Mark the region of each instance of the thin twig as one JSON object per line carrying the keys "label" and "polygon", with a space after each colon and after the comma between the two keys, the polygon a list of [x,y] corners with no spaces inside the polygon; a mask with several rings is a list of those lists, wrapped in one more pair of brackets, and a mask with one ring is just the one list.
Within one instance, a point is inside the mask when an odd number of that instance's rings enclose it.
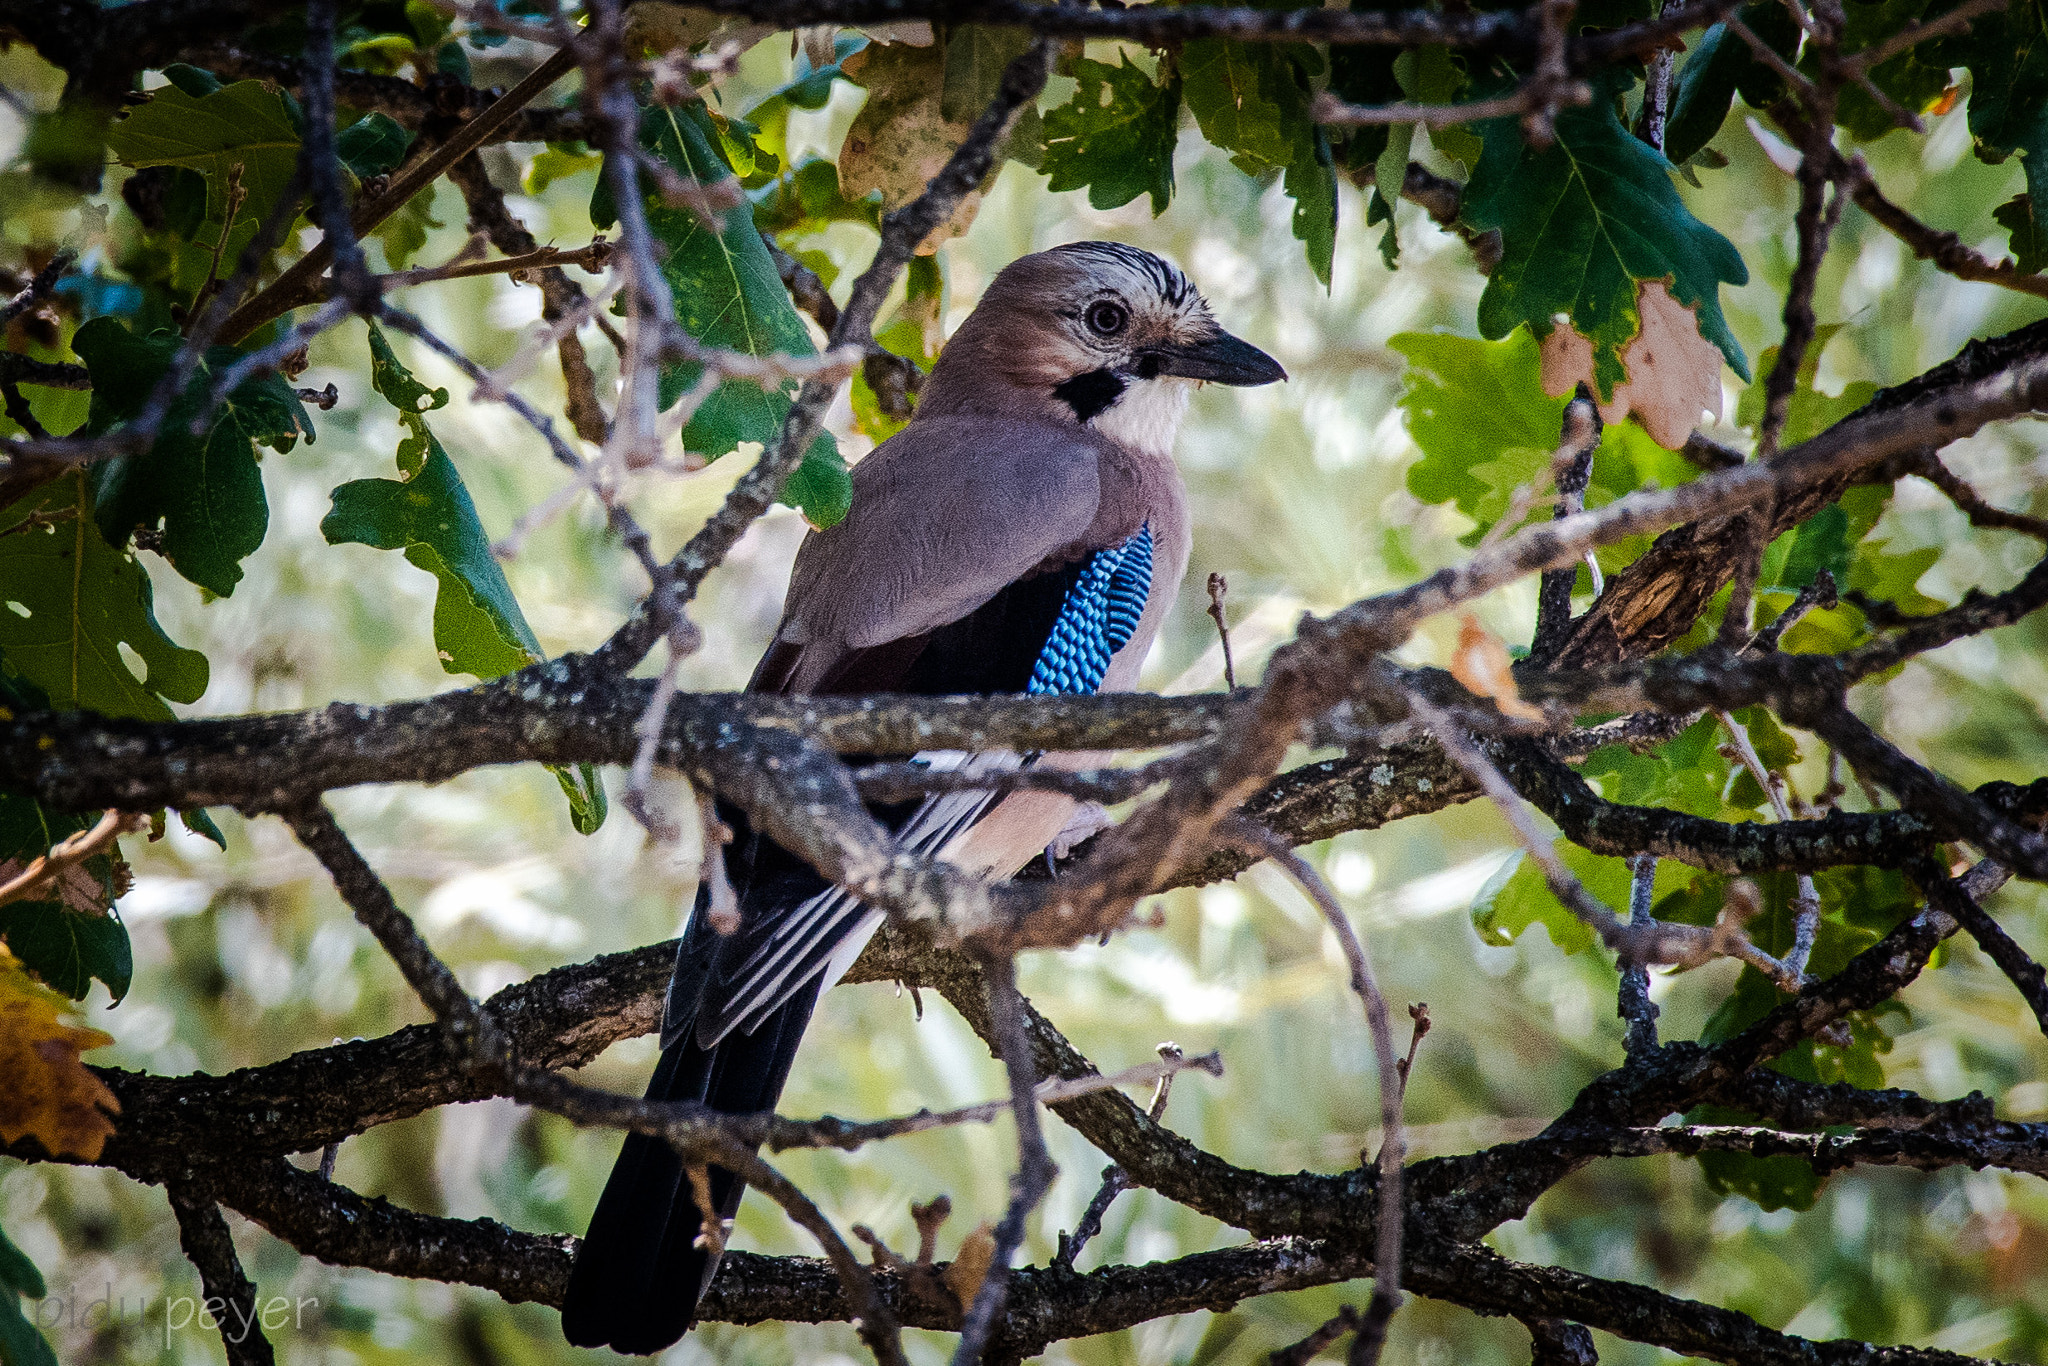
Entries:
{"label": "thin twig", "polygon": [[1236,822],[1228,828],[1250,848],[1271,858],[1297,882],[1318,907],[1341,946],[1349,967],[1351,985],[1363,1004],[1373,1045],[1380,1093],[1383,1142],[1377,1161],[1378,1199],[1374,1249],[1374,1291],[1349,1359],[1358,1366],[1377,1366],[1391,1317],[1400,1306],[1404,1219],[1402,1168],[1406,1154],[1401,1114],[1405,1080],[1397,1061],[1389,1012],[1364,947],[1337,897],[1318,871],[1270,829],[1247,822]]}
{"label": "thin twig", "polygon": [[[1101,1172],[1101,1182],[1071,1234],[1061,1232],[1053,1264],[1071,1269],[1080,1252],[1101,1231],[1103,1219],[1119,1193],[1132,1187],[1131,1176],[1120,1166],[1112,1162]],[[1187,1062],[1180,1047],[1171,1041],[1161,1043],[1157,1050],[1163,1066],[1169,1069],[1160,1071],[1155,1091],[1145,1113],[1155,1122],[1162,1118],[1169,1100],[1174,1075],[1185,1066],[1202,1066],[1204,1059]],[[1216,1058],[1220,1070],[1220,1057],[1214,1053],[1205,1056]],[[1041,1085],[1041,1101],[1046,1099]]]}
{"label": "thin twig", "polygon": [[1816,572],[1815,579],[1796,594],[1793,602],[1768,625],[1758,631],[1748,648],[1759,653],[1770,653],[1778,648],[1785,633],[1816,607],[1832,611],[1838,606],[1839,592],[1832,570],[1822,568]]}
{"label": "thin twig", "polygon": [[2022,513],[2004,511],[1987,503],[1970,484],[1950,470],[1935,453],[1930,452],[1915,472],[1939,488],[1968,518],[1973,527],[2016,531],[2048,544],[2048,520]]}
{"label": "thin twig", "polygon": [[77,253],[68,247],[57,251],[43,267],[34,273],[27,285],[0,305],[0,330],[52,293],[57,283],[77,259]]}
{"label": "thin twig", "polygon": [[[401,168],[383,193],[356,206],[349,219],[351,230],[359,238],[406,205],[414,194],[440,177],[452,164],[481,145],[521,109],[574,66],[576,56],[567,49],[557,51],[507,93],[416,162]],[[327,236],[222,324],[221,339],[232,344],[291,309],[320,296],[319,278],[334,259],[337,243]]]}
{"label": "thin twig", "polygon": [[1030,1041],[1024,1030],[1023,1002],[1015,984],[1014,961],[1006,955],[988,957],[982,964],[988,995],[988,1008],[1001,1058],[1010,1082],[1010,1105],[1017,1131],[1020,1164],[1012,1182],[1012,1199],[995,1232],[993,1253],[986,1273],[967,1309],[952,1366],[973,1366],[980,1361],[990,1335],[1003,1312],[1009,1279],[1009,1263],[1025,1237],[1027,1219],[1059,1172],[1046,1147],[1038,1108],[1036,1065]]}
{"label": "thin twig", "polygon": [[422,267],[377,277],[384,288],[404,288],[424,283],[497,274],[518,274],[543,268],[573,265],[593,273],[607,269],[614,249],[601,234],[587,245],[576,249],[542,248],[519,256],[483,261],[460,261],[437,267]]}
{"label": "thin twig", "polygon": [[97,823],[87,830],[74,833],[50,848],[48,852],[33,859],[18,873],[0,885],[0,906],[36,897],[58,880],[69,869],[91,858],[112,850],[121,835],[145,828],[149,823],[148,815],[107,810]]}
{"label": "thin twig", "polygon": [[[1793,819],[1786,797],[1782,777],[1769,770],[1756,750],[1746,728],[1727,711],[1716,711],[1716,718],[1729,734],[1737,756],[1764,792],[1778,820],[1782,823]],[[1784,963],[1790,973],[1803,975],[1817,934],[1820,912],[1819,897],[1811,874],[1800,873],[1794,904],[1795,919],[1793,944],[1785,956]]]}
{"label": "thin twig", "polygon": [[1358,1331],[1363,1321],[1353,1305],[1345,1305],[1340,1308],[1337,1314],[1299,1341],[1269,1353],[1266,1366],[1306,1366],[1345,1334]]}
{"label": "thin twig", "polygon": [[1224,604],[1228,589],[1226,577],[1218,572],[1211,572],[1206,583],[1210,602],[1208,613],[1216,625],[1223,657],[1223,666],[1226,691],[1235,691],[1236,685],[1233,656],[1228,623]]}

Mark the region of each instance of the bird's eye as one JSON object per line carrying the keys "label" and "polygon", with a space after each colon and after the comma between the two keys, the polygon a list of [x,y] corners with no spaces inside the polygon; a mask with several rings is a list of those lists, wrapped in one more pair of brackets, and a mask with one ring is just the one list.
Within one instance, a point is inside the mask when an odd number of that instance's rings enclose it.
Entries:
{"label": "bird's eye", "polygon": [[1108,300],[1101,300],[1090,306],[1085,316],[1085,320],[1090,329],[1099,336],[1107,337],[1116,335],[1124,329],[1128,321],[1127,311],[1122,305]]}

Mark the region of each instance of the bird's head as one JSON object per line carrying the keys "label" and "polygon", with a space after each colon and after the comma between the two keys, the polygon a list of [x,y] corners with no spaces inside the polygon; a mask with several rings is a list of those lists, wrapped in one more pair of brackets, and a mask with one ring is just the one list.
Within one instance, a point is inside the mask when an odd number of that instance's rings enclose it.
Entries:
{"label": "bird's head", "polygon": [[1086,424],[1135,449],[1163,455],[1170,447],[1190,390],[1201,381],[1253,387],[1287,378],[1281,366],[1263,351],[1221,329],[1197,289],[1176,266],[1149,252],[1119,243],[1082,241],[1021,258],[1002,270],[944,350],[919,407],[924,412],[987,410],[1030,413]]}

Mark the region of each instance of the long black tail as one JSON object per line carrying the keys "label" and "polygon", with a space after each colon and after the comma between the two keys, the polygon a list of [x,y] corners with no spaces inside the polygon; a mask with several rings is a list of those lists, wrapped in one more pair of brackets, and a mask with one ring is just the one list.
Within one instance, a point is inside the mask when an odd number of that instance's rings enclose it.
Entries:
{"label": "long black tail", "polygon": [[[676,1151],[659,1139],[629,1134],[576,1257],[562,1311],[562,1329],[569,1343],[585,1347],[609,1346],[622,1354],[655,1354],[676,1342],[694,1323],[698,1303],[717,1267],[698,1243],[703,1219]],[[725,1113],[755,1113],[775,1107],[816,1000],[816,986],[801,992],[749,1034],[731,1034],[709,1051],[696,1046],[692,1029],[665,1050],[646,1093],[650,1101],[697,1100]],[[708,1173],[718,1219],[732,1218],[745,1186],[731,1173],[714,1165]]]}

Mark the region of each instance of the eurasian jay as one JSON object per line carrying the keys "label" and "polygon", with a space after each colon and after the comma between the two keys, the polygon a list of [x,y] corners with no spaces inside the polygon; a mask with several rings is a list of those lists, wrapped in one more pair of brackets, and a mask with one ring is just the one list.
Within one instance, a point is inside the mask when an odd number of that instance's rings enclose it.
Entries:
{"label": "eurasian jay", "polygon": [[[1091,692],[1129,688],[1176,594],[1191,548],[1185,490],[1170,453],[1190,392],[1200,381],[1260,386],[1286,377],[1272,357],[1221,329],[1185,274],[1157,256],[1122,244],[1084,241],[1024,257],[1002,271],[944,349],[909,425],[855,465],[850,515],[802,543],[778,630],[748,688],[787,694]],[[718,808],[735,835],[724,856],[741,915],[737,931],[722,935],[707,922],[708,891],[700,890],[666,1001],[660,1061],[646,1093],[651,1100],[696,1100],[727,1114],[773,1109],[818,996],[847,970],[883,917],[754,831],[737,809]],[[561,1317],[569,1342],[648,1355],[686,1333],[717,1265],[699,1241],[703,1219],[675,1150],[656,1138],[629,1135],[577,1254]],[[1038,791],[946,794],[875,811],[906,846],[990,877],[1007,877],[1056,841],[1077,811],[1072,797]],[[1034,760],[1013,754],[919,756],[935,766],[1011,768]],[[744,1185],[714,1166],[708,1183],[719,1220],[735,1214]]]}

